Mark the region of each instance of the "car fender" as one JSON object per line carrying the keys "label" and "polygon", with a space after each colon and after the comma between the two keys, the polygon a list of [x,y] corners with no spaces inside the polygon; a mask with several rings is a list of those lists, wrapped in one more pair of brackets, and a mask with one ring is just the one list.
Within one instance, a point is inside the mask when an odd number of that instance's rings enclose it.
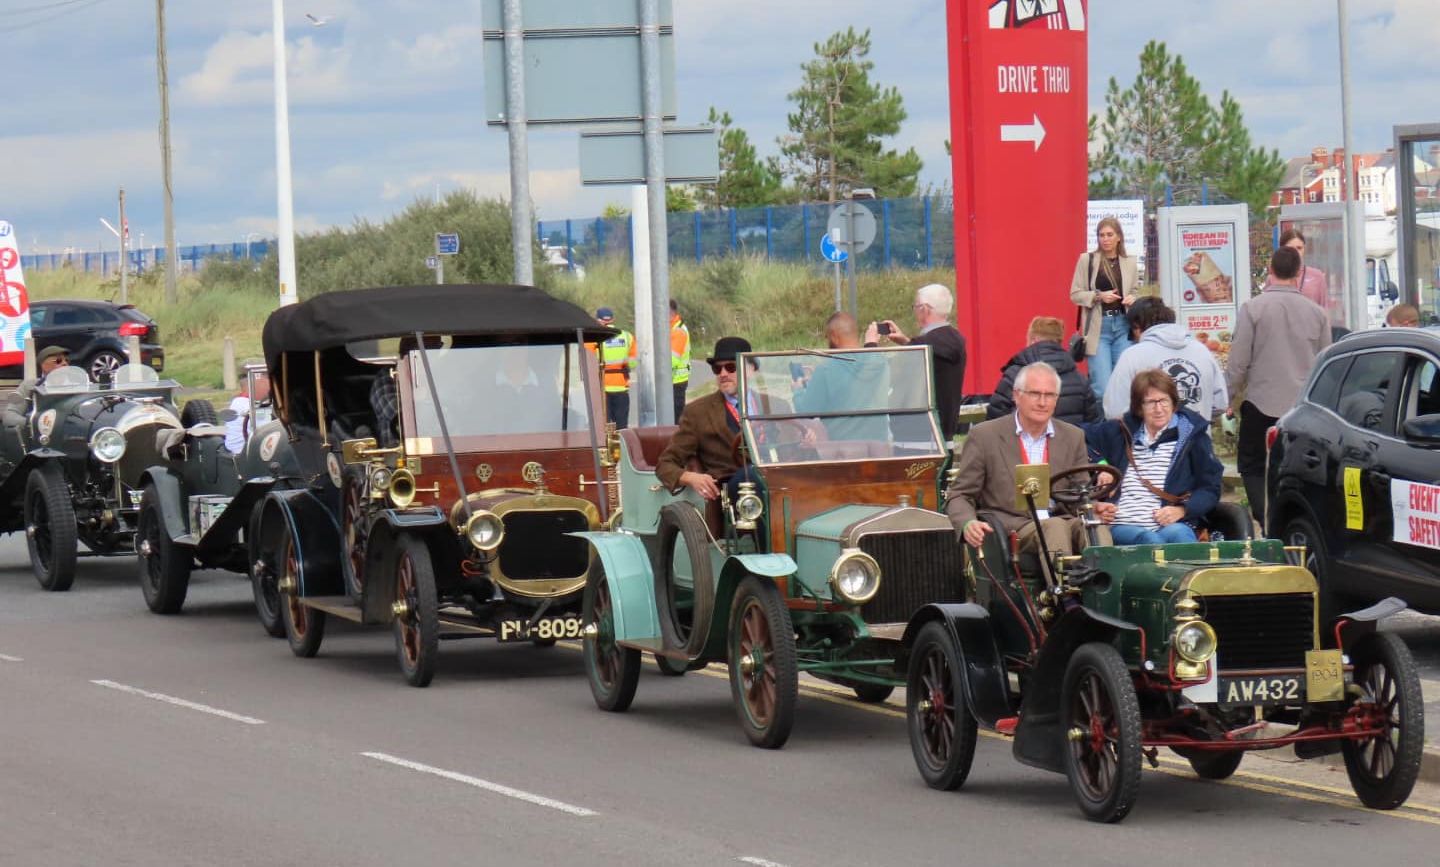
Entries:
{"label": "car fender", "polygon": [[919,632],[929,622],[939,622],[944,626],[955,646],[959,659],[965,700],[972,715],[983,725],[993,728],[999,719],[1015,715],[1009,695],[1007,673],[998,650],[989,613],[985,608],[974,603],[933,603],[920,608],[908,623],[902,639],[903,652],[897,662],[897,669],[908,671],[910,652]]}
{"label": "car fender", "polygon": [[588,540],[599,558],[610,587],[614,635],[618,641],[659,641],[660,625],[654,590],[654,578],[652,561],[640,536],[626,532],[587,531],[571,534]]}
{"label": "car fender", "polygon": [[57,459],[65,459],[66,455],[62,452],[51,448],[45,447],[25,453],[15,467],[0,484],[0,503],[19,505],[24,493],[29,474],[39,466],[50,460]]}
{"label": "car fender", "polygon": [[798,567],[794,559],[786,554],[753,553],[732,555],[726,559],[717,576],[713,610],[707,639],[702,656],[709,659],[726,659],[728,655],[726,644],[733,597],[740,582],[748,575],[755,575],[774,581],[781,578],[791,578],[797,573]]}
{"label": "car fender", "polygon": [[1376,631],[1379,621],[1408,609],[1407,602],[1392,596],[1381,600],[1366,608],[1338,615],[1334,618],[1328,635],[1322,635],[1322,646],[1327,646],[1332,637],[1338,639],[1339,647],[1348,652],[1363,639]]}
{"label": "car fender", "polygon": [[1063,772],[1061,753],[1066,743],[1060,716],[1061,692],[1065,671],[1075,650],[1083,644],[1094,642],[1113,644],[1122,633],[1139,631],[1139,626],[1081,607],[1076,607],[1062,615],[1050,629],[1037,658],[1035,667],[1027,677],[1013,749],[1015,758],[1022,763],[1052,771]]}
{"label": "car fender", "polygon": [[[1275,503],[1267,505],[1265,534],[1267,538],[1283,539],[1284,524],[1297,515],[1308,520],[1325,536],[1325,527],[1316,513],[1312,503],[1304,496],[1303,491],[1298,486],[1292,487],[1287,486],[1275,492]],[[1331,544],[1327,537],[1326,544]]]}
{"label": "car fender", "polygon": [[187,510],[180,486],[181,482],[179,475],[164,467],[157,466],[143,470],[137,482],[142,491],[148,486],[155,491],[155,500],[160,510],[163,527],[172,542],[188,534]]}
{"label": "car fender", "polygon": [[289,529],[296,546],[298,594],[302,596],[339,595],[345,593],[338,558],[341,549],[339,527],[333,515],[313,492],[306,488],[268,492],[261,517],[260,532],[262,543],[277,544],[280,530]]}
{"label": "car fender", "polygon": [[365,547],[365,581],[362,590],[361,605],[365,623],[386,623],[391,619],[392,604],[395,600],[393,581],[378,580],[383,576],[393,576],[400,537],[408,534],[420,537],[426,544],[438,580],[444,581],[446,576],[458,574],[460,555],[457,535],[443,512],[437,506],[404,510],[386,509],[379,513],[370,528]]}

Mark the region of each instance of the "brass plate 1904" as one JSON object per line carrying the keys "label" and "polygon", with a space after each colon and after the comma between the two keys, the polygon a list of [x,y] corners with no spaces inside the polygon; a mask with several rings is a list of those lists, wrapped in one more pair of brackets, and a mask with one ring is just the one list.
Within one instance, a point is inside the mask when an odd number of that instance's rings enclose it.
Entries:
{"label": "brass plate 1904", "polygon": [[1344,699],[1344,675],[1342,651],[1338,649],[1330,650],[1311,650],[1306,652],[1306,699],[1310,702],[1338,701]]}

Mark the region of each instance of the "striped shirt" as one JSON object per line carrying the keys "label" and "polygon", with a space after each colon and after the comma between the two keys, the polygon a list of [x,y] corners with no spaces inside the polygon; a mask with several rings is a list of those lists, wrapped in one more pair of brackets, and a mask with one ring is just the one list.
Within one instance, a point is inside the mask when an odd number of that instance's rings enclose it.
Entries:
{"label": "striped shirt", "polygon": [[1153,531],[1159,526],[1153,515],[1155,511],[1165,505],[1161,498],[1149,490],[1140,480],[1141,475],[1156,488],[1162,490],[1179,444],[1178,438],[1170,438],[1163,442],[1155,442],[1170,429],[1163,430],[1152,439],[1143,427],[1134,437],[1133,444],[1134,460],[1123,477],[1114,523],[1139,526]]}

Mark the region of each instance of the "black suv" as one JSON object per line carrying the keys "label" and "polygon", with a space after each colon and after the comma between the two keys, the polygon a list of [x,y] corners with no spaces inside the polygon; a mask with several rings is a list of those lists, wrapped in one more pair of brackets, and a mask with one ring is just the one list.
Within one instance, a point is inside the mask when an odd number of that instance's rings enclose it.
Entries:
{"label": "black suv", "polygon": [[[34,301],[30,309],[31,331],[37,352],[48,346],[59,345],[68,351],[72,364],[83,366],[94,382],[108,377],[118,367],[126,362],[128,337],[139,336],[141,345],[141,362],[159,372],[164,368],[164,352],[155,321],[130,305],[119,305],[105,301],[75,300]],[[0,369],[0,376],[20,377],[19,365]]]}
{"label": "black suv", "polygon": [[1395,594],[1419,609],[1440,613],[1440,381],[1440,327],[1371,330],[1353,333],[1322,352],[1296,406],[1272,428],[1268,475],[1267,534],[1307,548],[1307,564],[1334,605],[1336,599],[1376,600]]}

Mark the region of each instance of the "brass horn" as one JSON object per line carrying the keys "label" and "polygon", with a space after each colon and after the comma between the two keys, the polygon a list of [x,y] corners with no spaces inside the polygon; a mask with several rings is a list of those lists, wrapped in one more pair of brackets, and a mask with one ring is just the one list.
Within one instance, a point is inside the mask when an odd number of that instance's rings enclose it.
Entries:
{"label": "brass horn", "polygon": [[416,494],[416,481],[413,473],[407,469],[402,467],[396,469],[391,476],[388,491],[389,496],[395,507],[403,509],[409,507],[413,501]]}

